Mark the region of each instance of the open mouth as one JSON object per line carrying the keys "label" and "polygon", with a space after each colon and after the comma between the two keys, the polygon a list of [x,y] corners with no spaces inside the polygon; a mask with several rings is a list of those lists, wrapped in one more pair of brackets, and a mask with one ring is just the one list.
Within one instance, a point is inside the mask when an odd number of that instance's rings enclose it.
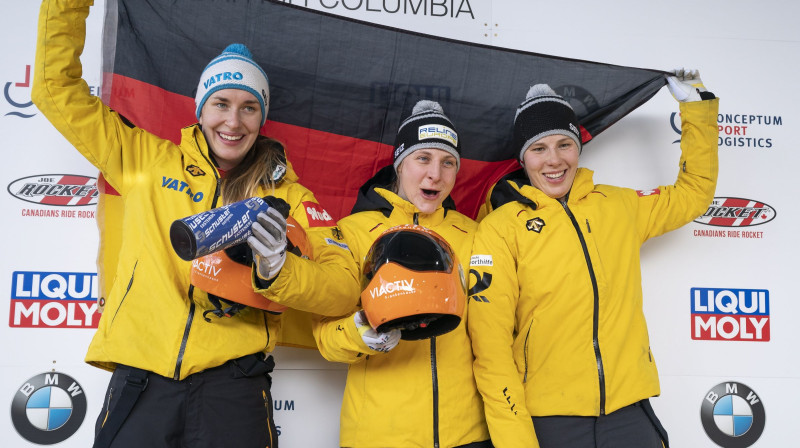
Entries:
{"label": "open mouth", "polygon": [[439,194],[440,192],[436,190],[425,189],[421,189],[422,195],[427,199],[431,199],[436,198]]}

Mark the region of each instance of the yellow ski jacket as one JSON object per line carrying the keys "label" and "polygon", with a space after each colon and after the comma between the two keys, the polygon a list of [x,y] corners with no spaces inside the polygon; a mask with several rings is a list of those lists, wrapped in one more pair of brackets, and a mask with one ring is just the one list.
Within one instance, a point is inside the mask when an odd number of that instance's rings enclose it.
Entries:
{"label": "yellow ski jacket", "polygon": [[[85,22],[92,0],[47,1],[41,7],[32,98],[38,108],[78,151],[100,170],[105,179],[120,193],[124,206],[120,217],[120,247],[112,280],[105,281],[110,287],[98,329],[89,347],[86,359],[90,364],[111,370],[118,364],[133,366],[178,380],[244,355],[273,350],[281,317],[248,307],[235,317],[206,322],[202,317],[203,311],[213,309],[206,294],[190,285],[190,263],[179,258],[173,250],[168,236],[172,221],[220,206],[219,195],[220,175],[211,160],[206,141],[198,125],[183,128],[179,145],[162,139],[135,126],[90,94],[87,84],[80,78],[81,70],[79,59],[85,41]],[[355,264],[339,254],[348,250],[335,239],[332,223],[309,190],[296,182],[297,178],[290,168],[274,191],[260,191],[286,200],[291,206],[291,215],[304,227],[313,246],[316,262],[288,254],[284,268],[268,289],[260,291],[268,299],[295,308],[327,315],[340,315],[354,309],[359,291]]]}
{"label": "yellow ski jacket", "polygon": [[526,182],[507,180],[497,185],[510,200],[497,208],[482,220],[476,234],[470,268],[477,271],[478,285],[474,287],[468,324],[474,352],[476,380],[484,400],[492,440],[497,448],[538,446],[530,416],[600,416],[660,393],[656,364],[652,354],[642,306],[640,247],[646,240],[681,227],[705,212],[714,195],[718,170],[717,147],[717,125],[718,99],[680,104],[682,122],[681,156],[676,184],[645,191],[594,184],[591,170],[579,169],[566,202],[551,198]]}

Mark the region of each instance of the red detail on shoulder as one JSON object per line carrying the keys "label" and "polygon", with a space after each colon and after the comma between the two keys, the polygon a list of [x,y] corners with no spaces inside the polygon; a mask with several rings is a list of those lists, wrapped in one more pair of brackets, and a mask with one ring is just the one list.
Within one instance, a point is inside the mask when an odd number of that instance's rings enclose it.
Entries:
{"label": "red detail on shoulder", "polygon": [[115,190],[105,179],[101,172],[97,179],[97,185],[98,189],[101,193],[109,195],[120,196],[120,193]]}
{"label": "red detail on shoulder", "polygon": [[660,189],[656,188],[655,189],[645,190],[636,190],[637,196],[641,197],[660,194]]}
{"label": "red detail on shoulder", "polygon": [[328,212],[320,205],[316,203],[308,201],[302,203],[306,213],[309,227],[331,227],[336,225],[336,223]]}

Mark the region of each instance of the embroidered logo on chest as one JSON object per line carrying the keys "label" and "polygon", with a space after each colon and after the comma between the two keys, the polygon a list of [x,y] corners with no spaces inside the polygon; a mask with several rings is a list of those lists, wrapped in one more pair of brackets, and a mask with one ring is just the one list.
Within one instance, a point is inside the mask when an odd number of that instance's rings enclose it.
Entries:
{"label": "embroidered logo on chest", "polygon": [[530,219],[526,222],[526,226],[527,230],[532,231],[537,233],[541,233],[542,229],[546,225],[544,220],[538,217]]}

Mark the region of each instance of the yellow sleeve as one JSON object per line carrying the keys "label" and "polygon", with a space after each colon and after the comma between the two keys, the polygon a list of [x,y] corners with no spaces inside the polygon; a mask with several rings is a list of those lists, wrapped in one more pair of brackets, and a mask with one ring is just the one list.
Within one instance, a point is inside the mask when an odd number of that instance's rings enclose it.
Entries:
{"label": "yellow sleeve", "polygon": [[320,223],[317,211],[322,210],[312,193],[297,183],[288,196],[287,202],[292,206],[291,214],[305,230],[313,249],[313,260],[301,258],[291,253],[287,254],[285,264],[278,275],[268,288],[260,288],[254,281],[254,289],[270,300],[300,311],[306,311],[326,316],[340,316],[354,312],[360,295],[360,287],[357,275],[357,268],[347,244],[343,241],[338,228],[329,218]]}
{"label": "yellow sleeve", "polygon": [[123,174],[133,173],[148,166],[151,161],[172,144],[136,127],[106,106],[98,97],[91,95],[87,84],[82,78],[82,69],[80,57],[84,47],[86,31],[85,21],[93,0],[44,0],[40,9],[32,97],[33,102],[58,131],[124,195],[126,191]]}
{"label": "yellow sleeve", "polygon": [[714,99],[679,104],[682,123],[681,146],[681,156],[676,184],[668,186],[661,186],[645,195],[637,197],[638,203],[638,225],[642,241],[665,233],[678,228],[704,214],[714,197],[718,175],[718,134],[717,119],[720,99]]}

